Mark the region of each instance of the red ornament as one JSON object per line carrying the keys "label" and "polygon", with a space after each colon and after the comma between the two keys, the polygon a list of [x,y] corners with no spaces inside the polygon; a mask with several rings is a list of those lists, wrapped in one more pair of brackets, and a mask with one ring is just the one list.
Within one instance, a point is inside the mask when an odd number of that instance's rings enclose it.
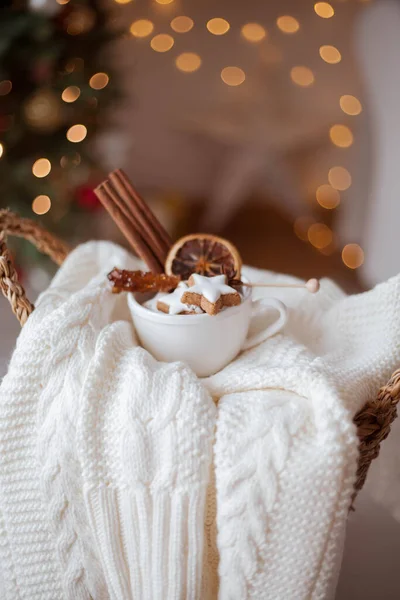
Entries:
{"label": "red ornament", "polygon": [[83,209],[89,211],[94,211],[98,210],[102,206],[100,202],[94,192],[92,187],[88,185],[84,185],[76,189],[75,194],[77,204]]}

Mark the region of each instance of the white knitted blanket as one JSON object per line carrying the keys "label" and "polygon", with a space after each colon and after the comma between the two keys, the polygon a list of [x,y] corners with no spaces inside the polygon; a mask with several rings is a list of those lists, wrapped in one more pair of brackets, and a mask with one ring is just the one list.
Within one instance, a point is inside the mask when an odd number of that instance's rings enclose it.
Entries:
{"label": "white knitted blanket", "polygon": [[[117,246],[104,242],[82,245],[69,256],[22,331],[7,374],[0,388],[0,553],[2,600],[173,600],[319,599],[332,597],[336,582],[357,461],[357,438],[352,418],[365,401],[374,396],[400,362],[399,277],[363,295],[347,297],[327,279],[315,297],[301,290],[273,294],[291,306],[289,322],[283,333],[244,353],[218,374],[200,381],[184,364],[159,364],[137,344],[127,310],[125,295],[111,295],[105,275],[113,266],[137,268],[139,263]],[[251,281],[272,281],[278,275],[246,268],[246,274]]]}

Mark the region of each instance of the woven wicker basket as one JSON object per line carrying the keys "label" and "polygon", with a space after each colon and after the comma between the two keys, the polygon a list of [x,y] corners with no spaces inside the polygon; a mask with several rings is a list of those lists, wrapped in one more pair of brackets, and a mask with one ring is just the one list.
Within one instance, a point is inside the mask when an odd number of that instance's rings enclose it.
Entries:
{"label": "woven wicker basket", "polygon": [[[14,313],[22,327],[35,307],[27,298],[24,289],[18,281],[18,276],[9,251],[6,244],[7,235],[12,235],[24,238],[32,242],[38,250],[51,257],[56,264],[61,265],[70,250],[66,244],[56,238],[32,220],[21,218],[6,210],[0,210],[0,287],[3,294],[8,300]],[[397,415],[397,404],[400,398],[400,368],[392,376],[385,386],[378,390],[376,398],[366,403],[356,416],[354,420],[358,430],[360,456],[359,457],[354,497],[362,487],[365,481],[371,461],[378,456],[381,442],[389,435],[391,425]]]}

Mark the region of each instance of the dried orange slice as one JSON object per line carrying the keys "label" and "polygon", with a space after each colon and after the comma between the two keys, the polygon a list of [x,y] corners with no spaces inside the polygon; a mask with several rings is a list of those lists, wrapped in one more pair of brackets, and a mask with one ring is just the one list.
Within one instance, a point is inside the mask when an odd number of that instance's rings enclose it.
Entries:
{"label": "dried orange slice", "polygon": [[183,280],[189,279],[190,275],[194,273],[200,274],[206,276],[212,276],[222,274],[226,274],[228,278],[235,277],[240,278],[240,272],[242,263],[240,255],[235,246],[227,240],[211,234],[190,234],[180,239],[172,246],[167,257],[165,265],[165,272],[169,275],[179,276]]}

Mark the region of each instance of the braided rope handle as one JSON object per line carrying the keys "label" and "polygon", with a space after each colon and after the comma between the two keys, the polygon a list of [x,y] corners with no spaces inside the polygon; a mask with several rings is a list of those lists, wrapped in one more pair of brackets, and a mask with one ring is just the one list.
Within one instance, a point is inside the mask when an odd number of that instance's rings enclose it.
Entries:
{"label": "braided rope handle", "polygon": [[35,307],[33,305],[26,296],[25,290],[18,280],[18,275],[9,250],[6,243],[8,234],[26,239],[33,243],[40,252],[47,255],[58,265],[61,265],[70,250],[68,245],[58,239],[33,220],[22,218],[8,210],[0,210],[0,288],[2,293],[8,300],[14,313],[22,327]]}

